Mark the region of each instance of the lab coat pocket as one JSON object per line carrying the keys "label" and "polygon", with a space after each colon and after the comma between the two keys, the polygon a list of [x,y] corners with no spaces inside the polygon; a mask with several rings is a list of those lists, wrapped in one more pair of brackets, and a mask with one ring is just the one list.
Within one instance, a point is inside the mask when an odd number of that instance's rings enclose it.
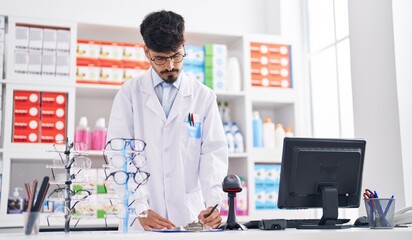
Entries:
{"label": "lab coat pocket", "polygon": [[197,220],[198,215],[201,211],[205,209],[204,201],[201,190],[199,190],[198,191],[187,193],[186,193],[185,199],[187,208],[188,207],[191,214],[192,221],[193,220]]}
{"label": "lab coat pocket", "polygon": [[195,123],[194,122],[194,126],[190,126],[189,124],[189,131],[188,133],[190,138],[193,138],[200,139],[201,135],[201,123],[199,122]]}

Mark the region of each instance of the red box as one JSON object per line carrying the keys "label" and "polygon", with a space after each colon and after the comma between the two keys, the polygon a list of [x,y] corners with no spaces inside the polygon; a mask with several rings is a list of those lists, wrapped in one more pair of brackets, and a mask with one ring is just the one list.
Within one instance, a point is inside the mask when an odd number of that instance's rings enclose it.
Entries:
{"label": "red box", "polygon": [[39,116],[40,114],[40,108],[39,106],[31,105],[26,105],[22,104],[24,105],[15,105],[14,108],[14,116],[17,117],[31,117],[35,118]]}
{"label": "red box", "polygon": [[50,118],[55,119],[55,118],[60,119],[65,119],[66,115],[66,110],[65,106],[61,107],[49,106],[44,106],[43,108],[42,106],[41,117],[42,120]]}
{"label": "red box", "polygon": [[38,130],[40,125],[39,120],[38,118],[33,118],[19,117],[15,117],[14,120],[14,130],[18,129],[23,130],[32,130],[30,131]]}
{"label": "red box", "polygon": [[39,132],[37,131],[33,131],[16,129],[15,130],[13,133],[13,142],[17,142],[32,143],[38,143],[39,141]]}
{"label": "red box", "polygon": [[43,143],[48,143],[63,142],[66,137],[66,132],[64,131],[50,130],[42,129],[41,134],[40,142]]}
{"label": "red box", "polygon": [[67,97],[67,93],[46,92],[45,92],[42,92],[41,95],[41,103],[42,107],[62,107],[66,108]]}
{"label": "red box", "polygon": [[32,91],[14,91],[14,105],[26,105],[39,106],[40,104],[40,92]]}

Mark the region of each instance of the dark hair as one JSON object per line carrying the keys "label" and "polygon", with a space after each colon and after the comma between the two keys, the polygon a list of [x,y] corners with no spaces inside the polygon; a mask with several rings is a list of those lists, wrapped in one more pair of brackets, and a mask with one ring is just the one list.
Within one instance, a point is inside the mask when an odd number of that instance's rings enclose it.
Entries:
{"label": "dark hair", "polygon": [[184,20],[182,16],[171,11],[162,10],[162,11],[150,13],[150,14],[146,16],[140,26],[140,32],[147,47],[154,51],[163,53],[168,52],[176,52],[183,43],[184,45]]}

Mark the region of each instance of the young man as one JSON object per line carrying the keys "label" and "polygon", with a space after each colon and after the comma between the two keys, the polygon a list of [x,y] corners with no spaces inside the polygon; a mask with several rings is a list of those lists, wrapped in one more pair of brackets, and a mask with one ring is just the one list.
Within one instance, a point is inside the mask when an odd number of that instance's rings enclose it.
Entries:
{"label": "young man", "polygon": [[221,203],[223,193],[221,184],[228,171],[228,153],[226,140],[216,101],[216,95],[208,88],[194,79],[189,78],[182,70],[185,54],[184,43],[184,19],[179,15],[173,12],[164,10],[147,15],[140,26],[140,31],[145,43],[144,51],[151,64],[151,68],[142,76],[127,82],[122,86],[114,100],[108,128],[108,140],[115,138],[125,138],[142,139],[147,144],[144,153],[147,158],[146,164],[143,170],[150,173],[150,177],[146,185],[141,185],[136,194],[136,211],[145,213],[146,217],[140,217],[139,222],[144,229],[160,229],[186,225],[199,220],[205,225],[216,228],[220,225],[222,219],[218,209],[211,211],[214,205]]}

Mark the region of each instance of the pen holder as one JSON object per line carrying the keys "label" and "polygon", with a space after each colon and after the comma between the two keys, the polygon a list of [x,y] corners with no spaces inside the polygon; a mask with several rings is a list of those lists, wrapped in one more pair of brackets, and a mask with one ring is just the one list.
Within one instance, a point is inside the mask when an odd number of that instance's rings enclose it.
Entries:
{"label": "pen holder", "polygon": [[39,233],[40,221],[40,213],[38,212],[26,212],[24,219],[24,231],[25,235],[37,234]]}
{"label": "pen holder", "polygon": [[368,220],[369,228],[374,229],[390,229],[394,227],[394,217],[395,203],[395,199],[391,198],[373,198],[369,199],[365,199],[365,203]]}

